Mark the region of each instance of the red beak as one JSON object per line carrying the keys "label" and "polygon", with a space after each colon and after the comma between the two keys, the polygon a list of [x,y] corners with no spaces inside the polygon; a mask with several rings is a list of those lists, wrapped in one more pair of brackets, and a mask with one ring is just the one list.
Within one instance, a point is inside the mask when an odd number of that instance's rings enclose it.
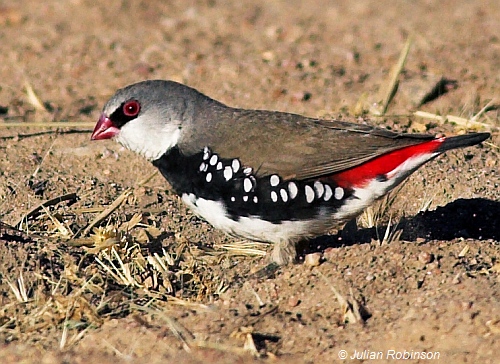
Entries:
{"label": "red beak", "polygon": [[95,127],[90,140],[100,140],[113,138],[115,136],[119,133],[119,130],[107,116],[103,113],[100,117]]}

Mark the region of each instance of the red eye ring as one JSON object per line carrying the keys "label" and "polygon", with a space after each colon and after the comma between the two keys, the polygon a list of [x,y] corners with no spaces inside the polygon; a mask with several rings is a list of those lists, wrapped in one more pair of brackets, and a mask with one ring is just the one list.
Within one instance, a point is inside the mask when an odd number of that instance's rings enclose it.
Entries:
{"label": "red eye ring", "polygon": [[134,117],[138,115],[140,111],[141,106],[139,102],[136,100],[128,100],[123,106],[123,112],[125,116],[130,117]]}

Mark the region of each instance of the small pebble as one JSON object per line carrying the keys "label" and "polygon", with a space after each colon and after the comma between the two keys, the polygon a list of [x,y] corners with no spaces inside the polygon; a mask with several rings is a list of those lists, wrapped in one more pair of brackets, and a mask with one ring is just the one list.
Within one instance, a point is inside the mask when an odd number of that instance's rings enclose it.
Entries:
{"label": "small pebble", "polygon": [[292,296],[290,297],[289,297],[288,301],[288,305],[291,307],[295,307],[299,305],[300,301],[296,296]]}
{"label": "small pebble", "polygon": [[461,307],[463,311],[467,311],[472,308],[473,302],[469,301],[466,301],[461,303]]}
{"label": "small pebble", "polygon": [[489,157],[488,157],[485,162],[486,166],[490,167],[494,167],[496,165],[497,161],[495,158]]}
{"label": "small pebble", "polygon": [[267,62],[273,61],[275,58],[275,53],[272,51],[264,51],[261,55],[263,60]]}
{"label": "small pebble", "polygon": [[306,265],[312,267],[319,266],[320,264],[321,257],[321,253],[310,253],[312,254],[308,254],[305,256],[304,265]]}
{"label": "small pebble", "polygon": [[323,255],[326,260],[330,261],[335,260],[335,259],[337,256],[337,249],[330,247],[329,247],[325,249]]}
{"label": "small pebble", "polygon": [[133,71],[135,71],[138,75],[144,77],[148,77],[153,71],[154,73],[154,68],[150,65],[146,63],[142,62],[138,63],[133,66]]}
{"label": "small pebble", "polygon": [[427,264],[431,263],[434,259],[434,255],[431,253],[425,252],[421,252],[418,256],[419,261],[425,264]]}

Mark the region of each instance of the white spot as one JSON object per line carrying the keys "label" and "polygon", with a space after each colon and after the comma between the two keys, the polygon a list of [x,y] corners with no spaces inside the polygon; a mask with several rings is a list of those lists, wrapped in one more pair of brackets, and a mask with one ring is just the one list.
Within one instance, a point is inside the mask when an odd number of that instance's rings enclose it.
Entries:
{"label": "white spot", "polygon": [[233,170],[234,173],[237,173],[240,168],[240,163],[238,159],[233,159],[232,162],[231,166]]}
{"label": "white spot", "polygon": [[249,178],[245,178],[243,183],[244,191],[248,193],[249,192],[252,190],[253,186],[252,182]]}
{"label": "white spot", "polygon": [[203,162],[202,162],[199,167],[199,171],[202,172],[203,172],[206,166],[207,165]]}
{"label": "white spot", "polygon": [[214,154],[210,159],[209,163],[213,166],[216,165],[216,164],[218,160],[218,158],[216,154]]}
{"label": "white spot", "polygon": [[207,173],[206,178],[206,182],[211,182],[212,178],[212,173],[208,172],[210,173]]}
{"label": "white spot", "polygon": [[246,202],[248,201],[248,195],[244,195],[243,197],[243,201]]}
{"label": "white spot", "polygon": [[328,184],[327,184],[324,185],[325,188],[324,201],[329,201],[332,196],[333,196],[333,192],[331,188]]}
{"label": "white spot", "polygon": [[280,180],[279,176],[275,175],[272,175],[270,178],[270,185],[273,187],[277,186],[279,184]]}
{"label": "white spot", "polygon": [[297,185],[293,182],[289,182],[288,186],[288,190],[290,195],[290,198],[293,199],[297,196],[298,192],[298,190]]}
{"label": "white spot", "polygon": [[253,202],[256,203],[258,202],[258,197],[256,196],[253,197]]}
{"label": "white spot", "polygon": [[248,167],[244,169],[243,172],[244,174],[248,176],[249,174],[250,176],[252,172],[252,168],[250,167]]}
{"label": "white spot", "polygon": [[218,162],[216,168],[218,170],[222,170],[222,162]]}
{"label": "white spot", "polygon": [[277,193],[275,191],[271,191],[271,199],[273,202],[277,202],[278,198]]}
{"label": "white spot", "polygon": [[204,149],[203,160],[207,160],[210,156],[210,152],[208,147],[205,147]]}
{"label": "white spot", "polygon": [[228,166],[226,166],[223,173],[225,180],[228,181],[232,178],[233,174],[233,170]]}
{"label": "white spot", "polygon": [[233,202],[235,202],[235,198],[233,195],[231,198],[232,203]]}
{"label": "white spot", "polygon": [[286,190],[284,189],[280,189],[281,200],[282,198],[283,202],[287,202],[288,200],[288,194]]}
{"label": "white spot", "polygon": [[336,187],[335,190],[334,195],[335,199],[340,200],[344,195],[344,189],[341,187]]}
{"label": "white spot", "polygon": [[315,197],[315,194],[313,188],[308,185],[306,185],[305,188],[306,201],[309,203],[312,203]]}
{"label": "white spot", "polygon": [[207,165],[209,164],[205,164],[203,171],[204,172],[206,172],[207,171],[209,166]]}
{"label": "white spot", "polygon": [[319,181],[315,181],[314,186],[313,184],[316,193],[316,197],[320,199],[324,192],[324,185]]}

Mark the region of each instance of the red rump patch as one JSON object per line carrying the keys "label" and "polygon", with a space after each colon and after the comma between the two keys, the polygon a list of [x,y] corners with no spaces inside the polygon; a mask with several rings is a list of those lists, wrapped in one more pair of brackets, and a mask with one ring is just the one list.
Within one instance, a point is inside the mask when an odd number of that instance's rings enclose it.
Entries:
{"label": "red rump patch", "polygon": [[420,155],[432,153],[437,150],[440,144],[444,142],[445,138],[441,138],[396,150],[382,155],[360,165],[333,175],[327,178],[335,181],[341,188],[359,187],[363,187],[378,176],[384,176],[402,164],[409,159]]}

